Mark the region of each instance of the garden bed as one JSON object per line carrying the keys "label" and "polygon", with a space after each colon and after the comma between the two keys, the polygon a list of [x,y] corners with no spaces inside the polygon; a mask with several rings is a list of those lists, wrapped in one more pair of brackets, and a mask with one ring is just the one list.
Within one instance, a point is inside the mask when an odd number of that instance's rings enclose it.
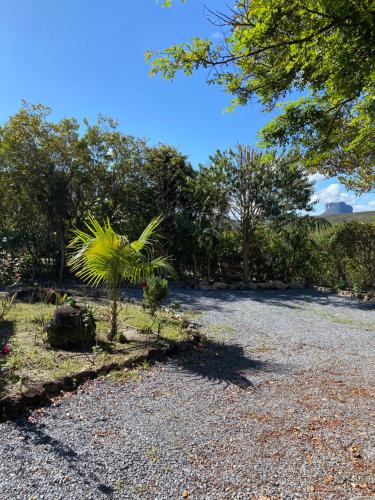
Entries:
{"label": "garden bed", "polygon": [[[140,305],[132,303],[121,303],[119,314],[119,331],[125,336],[126,342],[107,341],[108,321],[108,305],[105,299],[84,301],[93,310],[97,325],[96,344],[92,350],[74,350],[52,349],[46,345],[42,325],[51,318],[57,306],[40,303],[15,303],[5,319],[0,325],[0,345],[6,344],[10,350],[3,359],[6,363],[5,369],[0,376],[0,402],[9,397],[15,397],[32,392],[37,385],[40,389],[54,381],[60,381],[62,390],[66,388],[78,379],[85,379],[79,373],[86,373],[87,378],[92,378],[101,373],[139,362],[144,357],[155,355],[155,351],[166,352],[187,341],[191,336],[189,325],[190,313],[176,313],[168,309],[159,313],[153,325],[150,316]],[[162,317],[163,325],[160,339],[155,333],[158,329],[158,323]],[[63,379],[68,380],[67,384],[61,383]]]}

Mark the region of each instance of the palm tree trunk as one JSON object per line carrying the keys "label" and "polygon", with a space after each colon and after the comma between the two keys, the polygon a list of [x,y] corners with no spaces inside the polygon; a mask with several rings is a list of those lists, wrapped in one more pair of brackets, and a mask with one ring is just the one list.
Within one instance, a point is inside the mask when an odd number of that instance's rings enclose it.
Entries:
{"label": "palm tree trunk", "polygon": [[108,340],[112,340],[116,337],[117,333],[118,303],[118,292],[117,288],[112,291],[112,301],[110,315],[110,330],[108,334]]}

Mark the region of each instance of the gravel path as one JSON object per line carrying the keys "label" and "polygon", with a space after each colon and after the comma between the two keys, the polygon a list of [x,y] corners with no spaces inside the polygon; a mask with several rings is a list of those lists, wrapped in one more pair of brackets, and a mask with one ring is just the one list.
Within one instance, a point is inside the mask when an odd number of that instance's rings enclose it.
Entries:
{"label": "gravel path", "polygon": [[310,292],[176,292],[175,299],[204,311],[200,320],[204,325],[211,341],[208,349],[181,359],[173,359],[142,372],[141,378],[122,382],[103,379],[87,383],[75,394],[66,395],[52,407],[33,413],[28,419],[0,425],[0,499],[50,499],[123,498],[170,499],[186,497],[200,499],[308,498],[315,499],[370,498],[375,495],[375,310],[373,305],[363,305],[351,300]]}

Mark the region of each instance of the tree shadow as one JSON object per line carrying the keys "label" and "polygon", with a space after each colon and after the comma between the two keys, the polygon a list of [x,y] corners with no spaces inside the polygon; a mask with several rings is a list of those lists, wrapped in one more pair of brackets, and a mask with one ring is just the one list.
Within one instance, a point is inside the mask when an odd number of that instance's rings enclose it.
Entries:
{"label": "tree shadow", "polygon": [[[7,320],[3,320],[0,324],[0,351],[2,348],[3,344],[7,344],[10,338],[15,332],[15,325],[13,321]],[[4,371],[4,367],[0,366],[0,399],[4,393],[9,382],[9,370],[5,369]],[[1,358],[3,356],[0,354]]]}
{"label": "tree shadow", "polygon": [[1,346],[4,342],[6,343],[13,334],[14,336],[15,330],[15,326],[14,321],[7,320],[3,320],[0,324],[0,344]]}
{"label": "tree shadow", "polygon": [[228,344],[207,340],[201,350],[190,355],[178,358],[173,362],[198,379],[205,379],[215,383],[224,383],[227,385],[234,385],[244,390],[255,389],[255,385],[247,376],[258,372],[281,373],[288,370],[287,366],[267,361],[259,360],[250,358],[246,353],[244,346],[237,344]]}
{"label": "tree shadow", "polygon": [[15,422],[15,424],[25,440],[32,440],[32,444],[35,446],[39,446],[42,448],[41,453],[45,453],[45,447],[50,446],[53,452],[57,457],[61,458],[68,464],[69,468],[78,474],[86,484],[90,484],[92,488],[97,490],[101,495],[105,495],[111,497],[115,490],[110,486],[102,482],[100,477],[93,472],[89,471],[81,457],[69,446],[49,435],[44,429],[45,426],[41,424],[36,424],[22,419]]}
{"label": "tree shadow", "polygon": [[273,306],[291,309],[304,309],[306,304],[363,310],[375,310],[375,303],[368,302],[364,302],[360,300],[317,291],[312,289],[288,290],[278,290],[234,291],[226,290],[208,291],[190,290],[174,288],[171,294],[170,301],[178,301],[186,307],[196,308],[202,311],[206,311],[215,310],[225,312],[232,312],[231,304],[237,302],[242,302],[246,301],[262,303]]}

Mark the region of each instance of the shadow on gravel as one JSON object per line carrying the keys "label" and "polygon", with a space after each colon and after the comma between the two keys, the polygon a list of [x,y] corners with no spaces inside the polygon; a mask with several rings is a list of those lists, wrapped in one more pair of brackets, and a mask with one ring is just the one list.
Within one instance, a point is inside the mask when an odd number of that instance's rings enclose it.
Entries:
{"label": "shadow on gravel", "polygon": [[307,304],[323,306],[340,307],[362,310],[375,310],[375,304],[358,300],[317,291],[312,289],[290,290],[237,291],[205,291],[173,289],[171,295],[171,300],[175,300],[188,307],[196,308],[203,311],[215,310],[229,312],[231,311],[231,303],[246,301],[256,302],[274,306],[292,309],[304,309]]}
{"label": "shadow on gravel", "polygon": [[[223,290],[211,291],[189,290],[172,287],[169,302],[177,301],[185,307],[190,307],[202,311],[208,311],[213,310],[227,312],[231,311],[231,304],[246,301],[261,303],[269,305],[291,309],[303,309],[309,304],[313,305],[337,307],[343,307],[351,309],[366,310],[375,310],[375,304],[371,303],[363,302],[359,300],[335,295],[310,289],[290,290],[270,290],[248,291],[237,291]],[[136,289],[129,289],[124,292],[124,298],[137,301],[142,300],[142,292]]]}
{"label": "shadow on gravel", "polygon": [[96,475],[92,472],[87,472],[87,468],[84,460],[71,447],[52,437],[44,431],[44,426],[21,420],[15,423],[26,441],[31,441],[35,447],[40,446],[40,456],[44,458],[49,447],[52,454],[59,458],[64,459],[68,464],[70,469],[79,475],[86,484],[90,484],[92,488],[97,490],[99,494],[111,497],[114,492],[113,488],[101,482],[101,478]]}
{"label": "shadow on gravel", "polygon": [[287,369],[279,364],[249,358],[246,354],[243,346],[236,344],[225,344],[212,341],[208,341],[203,350],[197,353],[177,359],[175,363],[194,376],[200,379],[206,379],[218,383],[234,384],[244,390],[255,389],[255,384],[244,375],[244,372],[283,372]]}

